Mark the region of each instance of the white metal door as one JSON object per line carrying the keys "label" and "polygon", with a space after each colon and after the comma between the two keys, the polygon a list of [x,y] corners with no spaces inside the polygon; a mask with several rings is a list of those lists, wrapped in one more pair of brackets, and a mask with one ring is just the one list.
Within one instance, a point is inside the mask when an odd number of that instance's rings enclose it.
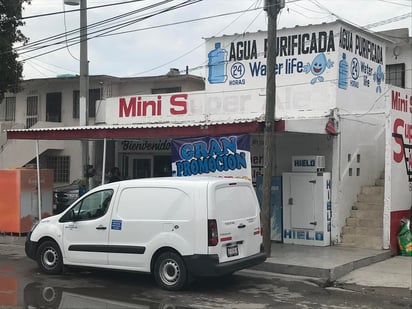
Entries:
{"label": "white metal door", "polygon": [[291,208],[291,228],[308,229],[315,229],[316,225],[315,218],[315,196],[316,174],[302,174],[296,173],[291,176],[290,180],[291,186],[290,185],[291,190],[290,201],[289,203]]}

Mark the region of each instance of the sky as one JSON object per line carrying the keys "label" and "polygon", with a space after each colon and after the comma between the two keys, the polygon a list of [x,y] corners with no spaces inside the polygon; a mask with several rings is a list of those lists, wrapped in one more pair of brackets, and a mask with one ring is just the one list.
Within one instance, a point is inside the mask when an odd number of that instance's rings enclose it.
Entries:
{"label": "sky", "polygon": [[[205,46],[205,38],[267,30],[267,14],[262,8],[265,0],[195,0],[189,5],[164,12],[168,8],[187,2],[187,0],[143,0],[139,1],[121,0],[87,0],[88,38],[89,75],[108,75],[123,77],[165,75],[172,67],[184,71],[187,66],[190,74],[205,76],[205,65],[207,57]],[[77,31],[80,26],[80,12],[68,12],[80,7],[64,5],[63,0],[31,0],[31,5],[24,5],[23,17],[26,24],[20,29],[29,40],[29,44],[38,44],[24,47],[16,46],[20,56],[19,60],[24,60],[23,79],[54,77],[64,74],[79,74],[80,62],[80,54]],[[402,28],[409,28],[409,36],[412,36],[412,0],[286,0],[285,7],[278,16],[278,28],[301,26],[333,21],[338,18],[358,26],[364,26],[379,23],[381,25],[368,29],[373,32]],[[108,19],[124,14],[133,12],[127,16],[109,22]],[[129,25],[115,31],[113,29],[126,21]],[[62,36],[53,40],[37,42],[58,35]],[[92,8],[100,5],[109,5],[99,8]],[[56,12],[60,14],[45,15]],[[149,15],[154,16],[140,20]],[[108,30],[113,31],[103,35]]]}

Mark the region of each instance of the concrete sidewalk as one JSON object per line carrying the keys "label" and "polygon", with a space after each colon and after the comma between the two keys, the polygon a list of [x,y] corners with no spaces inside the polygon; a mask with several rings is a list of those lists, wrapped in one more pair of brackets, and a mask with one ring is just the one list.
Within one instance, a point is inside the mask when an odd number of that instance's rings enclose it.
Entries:
{"label": "concrete sidewalk", "polygon": [[390,250],[378,250],[357,248],[340,246],[317,247],[276,243],[272,243],[271,250],[271,256],[262,264],[254,268],[254,269],[263,271],[315,278],[327,283],[333,282],[348,283],[367,286],[383,287],[406,288],[412,289],[412,257],[400,256],[396,256],[392,257]]}
{"label": "concrete sidewalk", "polygon": [[[316,279],[321,282],[328,284],[335,281],[339,283],[378,287],[406,288],[412,290],[412,257],[400,256],[391,257],[391,252],[388,250],[378,250],[355,248],[339,246],[318,247],[272,243],[271,250],[271,256],[262,264],[251,269],[265,272],[307,277]],[[14,236],[0,236],[0,254],[11,254],[21,256],[25,256],[24,249],[25,238]]]}

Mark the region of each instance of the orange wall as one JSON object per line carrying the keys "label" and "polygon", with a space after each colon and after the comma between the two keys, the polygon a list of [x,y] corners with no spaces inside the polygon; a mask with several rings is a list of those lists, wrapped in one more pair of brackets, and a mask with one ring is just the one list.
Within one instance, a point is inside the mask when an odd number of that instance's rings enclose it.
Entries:
{"label": "orange wall", "polygon": [[[33,223],[34,217],[38,217],[37,173],[37,169],[11,169],[9,170],[0,170],[0,232],[15,233],[25,233],[29,231]],[[53,175],[53,170],[47,169],[40,169],[40,183],[42,195],[42,218],[52,215]]]}
{"label": "orange wall", "polygon": [[20,174],[15,170],[0,170],[0,232],[18,232],[20,224],[20,196],[19,192],[20,188]]}

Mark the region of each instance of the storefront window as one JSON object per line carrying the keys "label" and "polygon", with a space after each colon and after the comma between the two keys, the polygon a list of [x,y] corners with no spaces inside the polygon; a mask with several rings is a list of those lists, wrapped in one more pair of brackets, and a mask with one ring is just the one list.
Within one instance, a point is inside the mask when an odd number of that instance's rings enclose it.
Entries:
{"label": "storefront window", "polygon": [[154,177],[165,177],[170,176],[172,175],[171,170],[171,157],[169,156],[154,156]]}

